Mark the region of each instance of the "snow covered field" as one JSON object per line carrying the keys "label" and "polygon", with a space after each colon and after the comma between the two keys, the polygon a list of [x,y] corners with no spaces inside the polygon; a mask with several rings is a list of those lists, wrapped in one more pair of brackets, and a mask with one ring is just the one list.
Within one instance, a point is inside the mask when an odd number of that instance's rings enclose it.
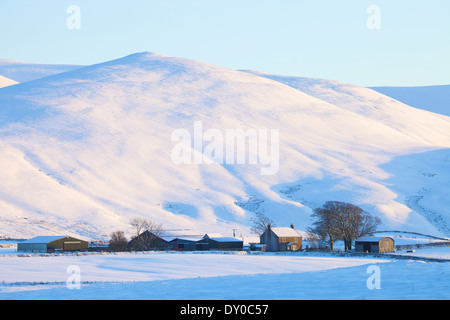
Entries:
{"label": "snow covered field", "polygon": [[391,254],[395,255],[406,255],[414,257],[430,258],[437,259],[445,259],[450,261],[450,247],[434,247],[432,248],[428,248],[414,249],[413,248],[414,252],[408,252],[408,250],[402,250]]}
{"label": "snow covered field", "polygon": [[[0,299],[126,299],[181,300],[239,299],[247,300],[309,299],[450,299],[450,263],[441,263],[390,259],[356,258],[299,254],[290,255],[262,254],[257,255],[212,253],[208,254],[182,253],[147,253],[139,254],[33,257],[21,257],[4,255],[0,257]],[[80,289],[69,289],[67,285],[68,278],[74,276],[66,271],[72,266],[79,268],[81,285]],[[372,274],[369,267],[374,266],[379,267],[381,289],[369,289],[367,284]]]}

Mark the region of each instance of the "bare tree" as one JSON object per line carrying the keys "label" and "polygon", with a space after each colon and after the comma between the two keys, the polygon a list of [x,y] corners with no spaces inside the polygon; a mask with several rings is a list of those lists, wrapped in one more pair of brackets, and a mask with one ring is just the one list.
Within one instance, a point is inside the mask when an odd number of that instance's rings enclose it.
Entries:
{"label": "bare tree", "polygon": [[350,204],[348,204],[344,206],[343,215],[344,213],[343,220],[348,222],[343,224],[344,228],[344,232],[343,241],[344,241],[346,250],[351,250],[353,241],[360,237],[372,235],[376,230],[381,221],[378,217],[372,217],[369,213],[358,207]]}
{"label": "bare tree", "polygon": [[252,229],[251,227],[252,232],[256,234],[261,235],[267,230],[269,225],[274,226],[274,222],[269,218],[261,212],[256,212],[254,218],[253,216],[250,220],[253,224]]}
{"label": "bare tree", "polygon": [[362,236],[372,235],[373,233],[381,222],[379,218],[371,216],[370,214],[359,207],[349,203],[334,201],[329,201],[324,204],[323,208],[319,208],[315,210],[313,216],[318,220],[312,224],[316,226],[310,230],[324,238],[328,236],[328,242],[333,250],[333,243],[338,240],[344,240],[345,250],[351,250],[353,241]]}
{"label": "bare tree", "polygon": [[128,244],[128,240],[127,240],[123,231],[115,231],[111,233],[111,239],[109,243],[109,246],[112,251],[118,252],[125,251],[126,248]]}
{"label": "bare tree", "polygon": [[334,243],[341,239],[343,235],[341,230],[338,227],[336,221],[337,217],[335,211],[327,205],[329,203],[326,203],[323,208],[316,208],[311,216],[317,220],[313,223],[313,227],[308,229],[307,231],[318,236],[321,239],[329,245],[331,250],[334,251]]}
{"label": "bare tree", "polygon": [[156,223],[152,221],[143,218],[137,217],[130,221],[130,224],[133,229],[133,234],[134,238],[130,242],[130,249],[140,251],[156,249],[161,249],[163,244],[161,243],[162,225]]}

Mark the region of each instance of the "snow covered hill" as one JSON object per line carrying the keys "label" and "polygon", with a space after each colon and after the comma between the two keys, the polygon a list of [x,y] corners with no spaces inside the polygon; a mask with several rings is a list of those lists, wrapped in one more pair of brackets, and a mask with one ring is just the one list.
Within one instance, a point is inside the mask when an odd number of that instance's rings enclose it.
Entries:
{"label": "snow covered hill", "polygon": [[[160,223],[167,229],[192,229],[200,233],[217,232],[230,236],[235,228],[237,235],[249,235],[250,219],[255,212],[263,212],[281,226],[294,223],[299,230],[309,227],[311,210],[328,200],[349,201],[365,208],[383,220],[383,230],[405,230],[447,236],[450,217],[447,190],[431,183],[428,176],[419,174],[413,179],[404,179],[405,167],[396,165],[396,159],[421,162],[421,153],[432,157],[433,167],[427,168],[426,163],[408,167],[414,172],[436,173],[435,178],[444,181],[449,178],[450,118],[410,107],[369,89],[327,80],[285,77],[231,70],[195,61],[149,53],[138,53],[119,59],[66,72],[0,89],[0,211],[2,215],[0,234],[15,237],[27,237],[39,234],[73,234],[95,238],[117,229],[128,231],[128,221],[135,216],[142,216]],[[206,133],[226,134],[227,130],[279,130],[279,162],[275,174],[261,175],[261,169],[266,163],[225,164],[212,157],[199,164],[177,164],[173,159],[173,151],[179,143],[172,135],[180,129],[191,133],[195,141],[201,123],[200,145],[194,141],[191,147],[193,161],[209,145]],[[423,187],[428,191],[418,202],[413,199]]]}

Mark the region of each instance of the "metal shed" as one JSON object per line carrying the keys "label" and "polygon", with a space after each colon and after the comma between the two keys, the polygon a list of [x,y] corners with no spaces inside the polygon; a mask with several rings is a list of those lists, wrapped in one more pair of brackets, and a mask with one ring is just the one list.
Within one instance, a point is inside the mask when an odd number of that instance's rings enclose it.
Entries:
{"label": "metal shed", "polygon": [[243,251],[243,241],[232,237],[216,237],[212,238],[207,235],[205,235],[203,239],[202,239],[196,243],[196,250],[222,250],[239,251]]}
{"label": "metal shed", "polygon": [[177,237],[169,241],[169,249],[180,251],[192,251],[196,250],[196,243],[203,238],[199,237]]}
{"label": "metal shed", "polygon": [[18,252],[45,253],[50,252],[54,252],[55,250],[66,251],[81,251],[89,249],[89,243],[86,241],[71,237],[67,236],[39,236],[34,238],[18,243]]}
{"label": "metal shed", "polygon": [[355,242],[355,251],[360,252],[376,253],[380,253],[395,252],[395,242],[392,238],[388,237],[360,237]]}

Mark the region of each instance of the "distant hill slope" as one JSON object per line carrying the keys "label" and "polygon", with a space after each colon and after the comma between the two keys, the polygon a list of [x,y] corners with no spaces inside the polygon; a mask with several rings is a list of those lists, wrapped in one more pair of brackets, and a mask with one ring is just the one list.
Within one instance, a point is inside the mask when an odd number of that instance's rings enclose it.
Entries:
{"label": "distant hill slope", "polygon": [[60,73],[77,69],[81,67],[77,65],[59,65],[45,64],[29,63],[17,61],[12,60],[0,59],[0,75],[11,79],[21,83],[33,80]]}
{"label": "distant hill slope", "polygon": [[[0,167],[9,169],[0,171],[0,234],[16,237],[46,234],[77,234],[90,237],[105,236],[115,229],[129,230],[128,221],[137,215],[151,219],[170,229],[189,229],[204,233],[240,234],[249,235],[253,213],[263,212],[282,227],[292,223],[301,230],[309,226],[311,210],[329,200],[348,201],[361,206],[383,219],[383,230],[394,229],[440,235],[446,233],[450,214],[437,209],[450,206],[446,188],[433,188],[431,179],[446,180],[449,174],[445,150],[450,148],[450,118],[411,107],[369,89],[334,81],[277,76],[237,71],[192,60],[147,53],[138,53],[119,59],[82,68],[0,89]],[[191,144],[184,145],[191,154],[192,162],[212,144],[205,133],[226,134],[228,129],[279,130],[279,164],[273,175],[261,175],[261,168],[267,166],[259,156],[255,165],[246,161],[242,164],[221,163],[217,155],[201,158],[203,164],[177,164],[172,157],[174,148],[180,144],[173,136],[180,129],[191,134]],[[396,163],[407,163],[415,175],[406,186],[401,177],[408,171]],[[425,162],[416,167],[410,164],[427,159],[439,164],[437,171],[427,170]],[[248,145],[235,147],[250,156]],[[427,153],[425,158],[413,156],[440,149],[444,151]],[[225,139],[222,151],[233,142]],[[423,186],[423,198],[415,198]],[[427,208],[431,203],[438,203],[438,207]],[[266,153],[276,152],[269,146]],[[200,133],[195,125],[201,123]]]}
{"label": "distant hill slope", "polygon": [[438,86],[429,86],[407,87],[372,87],[371,89],[409,105],[413,107],[449,116],[450,116],[450,85],[442,85]]}

